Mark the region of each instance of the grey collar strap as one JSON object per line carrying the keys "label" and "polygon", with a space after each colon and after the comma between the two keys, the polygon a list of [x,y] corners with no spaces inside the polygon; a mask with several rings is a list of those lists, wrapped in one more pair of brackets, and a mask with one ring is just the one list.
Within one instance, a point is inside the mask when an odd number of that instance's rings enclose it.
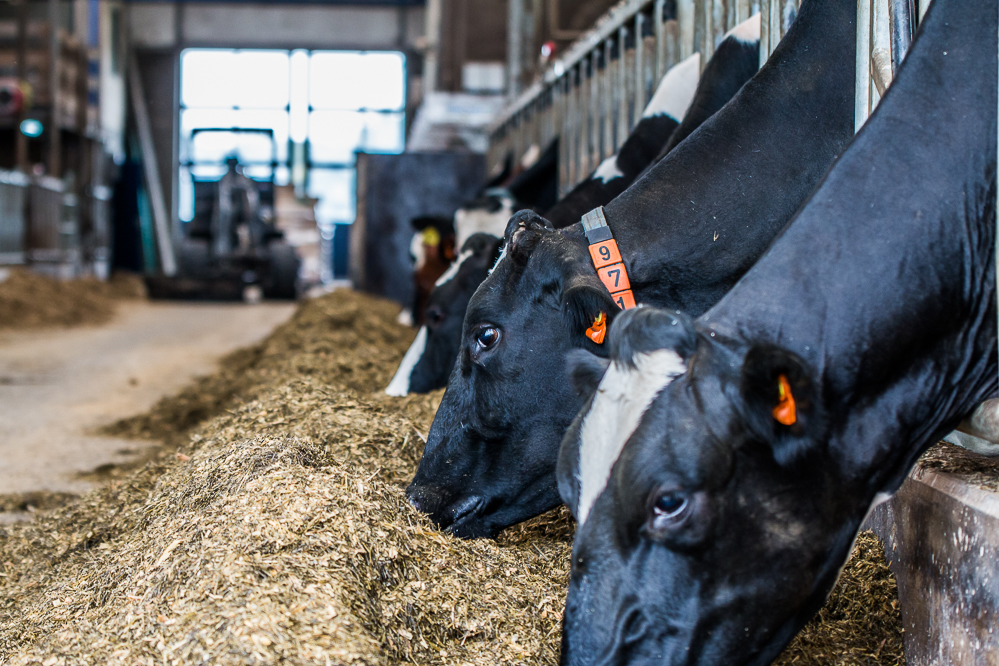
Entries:
{"label": "grey collar strap", "polygon": [[590,245],[612,239],[613,235],[608,225],[602,205],[582,215],[581,222],[585,235]]}

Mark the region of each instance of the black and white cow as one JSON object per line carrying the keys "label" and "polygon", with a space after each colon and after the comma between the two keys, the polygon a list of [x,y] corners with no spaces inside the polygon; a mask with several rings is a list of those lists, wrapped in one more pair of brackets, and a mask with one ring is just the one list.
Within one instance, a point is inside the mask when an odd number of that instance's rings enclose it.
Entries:
{"label": "black and white cow", "polygon": [[[698,125],[723,106],[758,69],[760,19],[758,13],[728,33],[700,76],[700,54],[695,54],[670,69],[664,76],[638,124],[617,153],[603,162],[589,178],[575,188],[545,214],[556,229],[576,223],[589,210],[608,203],[627,188],[660,153],[661,146],[668,140],[673,146],[672,134],[682,128],[686,135],[697,128],[687,117],[688,109],[695,110]],[[460,347],[462,321],[471,296],[488,273],[481,271],[477,261],[466,267],[460,264],[454,271],[454,282],[443,282],[427,299],[426,330],[419,331],[386,391],[388,395],[401,397],[411,392],[428,392],[445,386]],[[506,214],[495,233],[499,246],[510,214]],[[463,210],[455,216],[458,228],[470,226],[462,220]]]}
{"label": "black and white cow", "polygon": [[652,161],[679,126],[694,98],[700,78],[700,53],[695,53],[669,70],[663,78],[637,125],[618,151],[606,159],[581,183],[574,188],[544,215],[558,229],[578,222],[582,215],[600,205],[604,205],[626,189]]}
{"label": "black and white cow", "polygon": [[[699,315],[717,302],[753,264],[817,185],[834,159],[846,146],[853,133],[854,52],[856,8],[853,0],[806,0],[800,14],[766,65],[726,106],[701,126],[647,174],[605,208],[606,218],[622,252],[636,300]],[[410,501],[456,535],[487,535],[560,504],[555,473],[559,443],[583,402],[564,380],[567,351],[578,347],[603,355],[607,353],[584,334],[602,311],[612,318],[617,308],[597,276],[579,223],[556,232],[538,216],[521,212],[508,224],[504,254],[471,299],[463,326],[461,348],[415,478],[407,490]]]}
{"label": "black and white cow", "polygon": [[711,83],[700,88],[679,126],[663,147],[652,163],[654,165],[727,103],[759,69],[760,15],[756,14],[749,19],[739,24],[727,33],[708,62],[702,75],[702,80]]}
{"label": "black and white cow", "polygon": [[[784,234],[723,300],[695,322],[650,307],[625,313],[611,328],[612,361],[591,403],[567,434],[559,470],[560,486],[579,519],[563,631],[562,664],[761,665],[770,663],[824,601],[872,504],[896,491],[922,452],[998,390],[996,298],[997,1],[934,0],[907,58],[876,111]],[[600,375],[598,361],[577,360],[576,378],[584,387]]]}

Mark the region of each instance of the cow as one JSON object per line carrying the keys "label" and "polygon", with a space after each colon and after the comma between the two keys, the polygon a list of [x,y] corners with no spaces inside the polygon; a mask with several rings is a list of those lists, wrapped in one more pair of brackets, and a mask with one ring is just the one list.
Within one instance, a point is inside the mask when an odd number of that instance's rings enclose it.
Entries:
{"label": "cow", "polygon": [[[466,202],[455,213],[452,220],[436,216],[421,216],[411,221],[416,232],[411,241],[410,254],[413,260],[415,288],[413,305],[402,310],[397,319],[400,324],[423,327],[425,308],[434,284],[455,258],[454,247],[460,248],[470,236],[476,233],[489,233],[501,235],[509,218],[516,209],[527,208],[542,210],[547,207],[552,188],[557,186],[555,160],[557,156],[557,141],[543,153],[535,145],[522,158],[522,169],[514,178],[511,159],[504,160],[501,172],[490,178],[474,198]],[[438,238],[446,243],[447,257],[436,257],[442,253],[435,249]],[[418,334],[414,344],[426,338],[424,332]],[[390,387],[398,386],[402,380],[394,380]],[[392,396],[398,391],[385,389]]]}
{"label": "cow", "polygon": [[401,315],[400,322],[422,326],[426,304],[436,282],[447,270],[456,258],[455,248],[456,240],[454,224],[452,220],[441,216],[421,216],[411,220],[411,225],[415,231],[411,244],[410,253],[413,260],[414,290],[414,299],[407,323],[405,315]]}
{"label": "cow", "polygon": [[599,390],[567,434],[559,466],[560,487],[578,519],[563,629],[562,666],[593,664],[761,665],[770,663],[823,603],[870,508],[896,491],[923,452],[999,389],[996,307],[997,1],[933,0],[908,54],[883,100],[823,182],[771,249],[717,305],[695,321],[670,311],[642,307],[620,316],[610,329],[611,364],[588,356],[573,360],[574,384],[586,393],[599,377]]}
{"label": "cow", "polygon": [[[766,65],[730,101],[643,177],[608,205],[603,213],[618,244],[635,300],[699,315],[715,304],[755,262],[812,191],[854,133],[854,61],[856,6],[852,0],[808,0]],[[583,403],[564,379],[567,351],[578,347],[606,356],[602,346],[585,335],[602,313],[611,320],[619,308],[595,273],[581,223],[557,231],[535,214],[520,212],[507,225],[504,251],[492,272],[473,295],[465,317],[461,347],[416,474],[407,491],[408,499],[443,528],[464,537],[487,536],[560,504],[555,473],[559,443]]]}
{"label": "cow", "polygon": [[[673,134],[681,130],[685,136],[697,128],[688,115],[693,112],[698,125],[724,105],[758,69],[760,18],[758,14],[737,26],[726,35],[700,76],[700,55],[696,53],[672,68],[664,76],[638,124],[618,152],[606,160],[587,178],[544,215],[556,229],[576,223],[585,212],[609,202],[628,187],[648,166],[653,158],[661,155],[660,148],[667,139],[674,146]],[[428,298],[426,330],[420,330],[386,391],[388,395],[400,397],[412,392],[427,392],[444,387],[458,354],[463,317],[472,294],[487,274],[474,262],[466,267],[459,266],[454,273],[457,282],[439,286]],[[507,214],[496,234],[498,246],[510,216]]]}

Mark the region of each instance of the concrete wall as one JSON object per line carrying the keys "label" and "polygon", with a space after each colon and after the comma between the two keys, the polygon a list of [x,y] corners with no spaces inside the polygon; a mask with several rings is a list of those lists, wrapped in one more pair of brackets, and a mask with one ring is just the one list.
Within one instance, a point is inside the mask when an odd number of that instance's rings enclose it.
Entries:
{"label": "concrete wall", "polygon": [[133,45],[146,48],[224,47],[393,50],[414,51],[423,33],[423,7],[351,6],[347,5],[223,3],[204,2],[192,3],[143,2],[130,4],[130,31]]}

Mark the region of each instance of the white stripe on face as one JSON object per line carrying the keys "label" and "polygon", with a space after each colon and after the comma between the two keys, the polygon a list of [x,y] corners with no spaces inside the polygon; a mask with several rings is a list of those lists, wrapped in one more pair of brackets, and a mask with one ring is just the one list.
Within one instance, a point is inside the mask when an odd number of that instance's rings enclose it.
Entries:
{"label": "white stripe on face", "polygon": [[756,12],[753,16],[732,28],[723,38],[733,37],[743,43],[747,44],[760,41],[761,25],[761,14]]}
{"label": "white stripe on face", "polygon": [[413,369],[420,359],[425,351],[427,339],[427,326],[421,326],[416,337],[402,360],[398,369],[385,391],[387,395],[395,397],[403,397],[408,394],[411,376]]}
{"label": "white stripe on face", "polygon": [[675,351],[662,349],[649,353],[635,354],[635,368],[612,361],[601,381],[589,411],[584,418],[580,434],[581,441],[578,467],[579,489],[579,505],[576,512],[580,526],[584,523],[593,505],[606,486],[613,466],[627,441],[638,426],[642,416],[655,398],[672,380],[686,370],[683,360]]}
{"label": "white stripe on face", "polygon": [[426,253],[424,249],[422,232],[416,232],[411,240],[410,253],[413,258],[414,264],[414,272],[419,270],[426,264]]}
{"label": "white stripe on face", "polygon": [[463,262],[473,255],[472,250],[467,250],[460,253],[458,257],[438,279],[435,283],[436,288],[440,286],[454,278],[457,274]]}
{"label": "white stripe on face", "polygon": [[643,118],[658,115],[666,114],[678,122],[682,121],[693,100],[700,77],[700,53],[695,53],[686,59],[669,69],[662,79],[653,96],[643,113]]}
{"label": "white stripe on face", "polygon": [[616,153],[603,161],[593,173],[591,178],[595,180],[599,179],[605,184],[609,181],[624,176],[617,164],[617,155]]}

